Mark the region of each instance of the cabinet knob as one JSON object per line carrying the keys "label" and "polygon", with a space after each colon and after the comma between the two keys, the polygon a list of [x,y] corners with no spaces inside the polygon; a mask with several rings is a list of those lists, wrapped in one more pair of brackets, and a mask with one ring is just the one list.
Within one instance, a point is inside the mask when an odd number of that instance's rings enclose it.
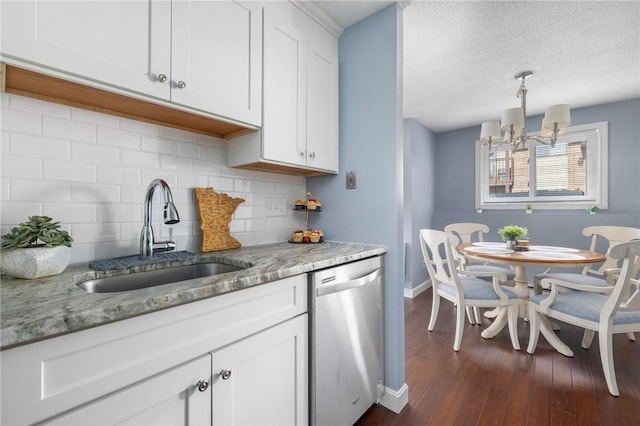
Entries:
{"label": "cabinet knob", "polygon": [[201,392],[203,392],[207,390],[209,386],[209,382],[206,380],[199,380],[196,385],[197,389]]}
{"label": "cabinet knob", "polygon": [[158,81],[162,83],[165,83],[167,80],[167,76],[163,74],[159,74],[158,77]]}
{"label": "cabinet knob", "polygon": [[315,152],[311,152],[309,155],[310,158],[314,159],[316,155]]}
{"label": "cabinet knob", "polygon": [[231,376],[231,370],[225,369],[224,369],[220,371],[220,376],[221,376],[223,380],[228,380]]}
{"label": "cabinet knob", "polygon": [[186,87],[186,83],[183,81],[178,81],[177,86],[177,88],[182,89],[184,89]]}
{"label": "cabinet knob", "polygon": [[304,151],[300,151],[299,153],[300,157],[304,158],[305,157],[305,153]]}

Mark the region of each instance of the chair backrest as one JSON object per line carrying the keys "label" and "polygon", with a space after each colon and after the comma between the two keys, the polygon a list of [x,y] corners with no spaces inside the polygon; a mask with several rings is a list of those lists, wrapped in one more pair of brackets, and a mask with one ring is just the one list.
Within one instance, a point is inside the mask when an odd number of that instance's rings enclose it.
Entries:
{"label": "chair backrest", "polygon": [[640,312],[640,289],[637,285],[637,277],[640,270],[640,238],[629,242],[615,244],[607,251],[607,255],[622,262],[618,277],[609,298],[601,310],[600,321],[610,321],[617,312],[631,311]]}
{"label": "chair backrest", "polygon": [[484,241],[483,236],[490,231],[487,225],[479,223],[453,223],[445,226],[444,231],[449,233],[453,233],[458,236],[462,243],[471,243],[474,241]]}
{"label": "chair backrest", "polygon": [[419,234],[422,252],[425,264],[435,290],[440,283],[446,283],[457,287],[456,259],[453,253],[452,246],[455,247],[459,242],[458,238],[454,235],[443,231],[428,229],[421,229]]}
{"label": "chair backrest", "polygon": [[[589,251],[597,251],[600,240],[604,240],[608,246],[603,250],[607,252],[614,245],[623,242],[628,242],[635,239],[640,239],[640,229],[636,228],[619,226],[591,226],[583,229],[583,235],[591,238]],[[586,266],[581,273],[586,274],[591,274],[599,276],[603,276],[604,270],[618,267],[619,259],[614,258],[607,254],[607,258],[596,270],[590,266]]]}

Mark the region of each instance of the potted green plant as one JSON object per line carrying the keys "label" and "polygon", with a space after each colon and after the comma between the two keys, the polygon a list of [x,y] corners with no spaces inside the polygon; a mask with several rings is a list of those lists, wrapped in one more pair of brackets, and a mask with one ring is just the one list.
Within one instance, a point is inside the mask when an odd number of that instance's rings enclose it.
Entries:
{"label": "potted green plant", "polygon": [[29,216],[27,222],[21,223],[6,234],[2,236],[2,256],[1,263],[3,272],[18,278],[32,279],[59,274],[65,269],[69,262],[71,253],[70,248],[73,240],[67,231],[61,230],[59,222],[54,222],[49,216]]}
{"label": "potted green plant", "polygon": [[592,207],[586,210],[591,214],[596,214],[600,211],[599,207],[595,206]]}
{"label": "potted green plant", "polygon": [[527,214],[531,214],[532,212],[532,206],[531,204],[527,204],[526,207],[526,212]]}
{"label": "potted green plant", "polygon": [[506,225],[497,231],[498,234],[506,244],[508,248],[513,249],[516,244],[516,240],[526,238],[528,234],[527,228],[515,225]]}

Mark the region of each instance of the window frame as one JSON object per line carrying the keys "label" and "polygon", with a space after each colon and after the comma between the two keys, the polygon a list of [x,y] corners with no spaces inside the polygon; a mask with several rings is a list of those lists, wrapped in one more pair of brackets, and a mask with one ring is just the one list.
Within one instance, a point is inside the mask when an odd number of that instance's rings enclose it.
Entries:
{"label": "window frame", "polygon": [[[535,147],[545,145],[534,140],[529,140],[526,147],[529,151],[529,194],[521,197],[497,198],[491,198],[489,192],[489,161],[488,148],[485,144],[478,140],[475,145],[475,209],[494,209],[498,210],[523,209],[530,204],[536,209],[554,209],[558,210],[573,209],[586,209],[596,206],[602,210],[608,209],[608,121],[568,127],[565,132],[558,137],[558,142],[568,142],[583,138],[586,142],[587,159],[595,165],[595,171],[587,171],[587,193],[583,195],[549,196],[535,196],[536,179],[535,174]],[[529,134],[533,136],[538,136],[539,132]],[[482,182],[488,183],[483,187]]]}

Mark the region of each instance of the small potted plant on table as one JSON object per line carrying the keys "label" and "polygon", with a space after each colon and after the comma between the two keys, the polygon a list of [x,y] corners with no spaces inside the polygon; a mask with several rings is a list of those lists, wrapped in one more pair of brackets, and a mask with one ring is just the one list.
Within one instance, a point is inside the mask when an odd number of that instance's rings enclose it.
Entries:
{"label": "small potted plant on table", "polygon": [[28,221],[20,224],[2,237],[2,256],[1,263],[3,272],[18,278],[32,279],[59,274],[65,269],[69,262],[71,254],[70,248],[73,240],[67,231],[61,230],[59,222],[53,222],[52,218],[45,216],[30,216]]}
{"label": "small potted plant on table", "polygon": [[527,228],[515,225],[507,225],[497,231],[498,234],[506,244],[507,248],[514,249],[516,245],[516,240],[526,238],[528,234]]}

